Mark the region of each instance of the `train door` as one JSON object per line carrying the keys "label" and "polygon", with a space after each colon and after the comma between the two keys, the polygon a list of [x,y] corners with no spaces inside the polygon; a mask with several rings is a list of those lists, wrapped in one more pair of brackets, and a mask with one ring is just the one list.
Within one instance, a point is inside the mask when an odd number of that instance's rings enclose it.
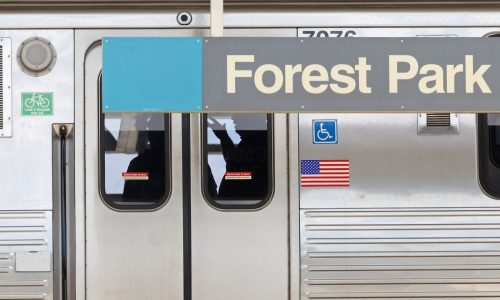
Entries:
{"label": "train door", "polygon": [[193,299],[240,299],[251,300],[256,299],[287,300],[288,230],[287,147],[286,115],[282,114],[207,114],[200,117],[192,116],[192,161],[191,193],[192,217],[192,261]]}
{"label": "train door", "polygon": [[182,160],[187,158],[182,156],[182,129],[180,114],[153,114],[131,113],[105,114],[101,112],[101,93],[102,51],[101,38],[106,35],[145,35],[137,31],[103,32],[79,32],[77,40],[88,45],[84,63],[85,69],[85,183],[86,279],[86,295],[88,299],[166,299],[183,300],[183,227]]}
{"label": "train door", "polygon": [[[288,192],[287,119],[285,114],[201,115],[126,113],[105,114],[100,111],[102,51],[100,39],[104,36],[202,36],[204,32],[175,30],[153,31],[76,31],[77,55],[85,53],[84,68],[85,177],[86,291],[88,299],[203,299],[224,300],[235,299],[288,300]],[[254,35],[284,34],[274,30],[261,30]],[[252,31],[236,31],[233,35],[249,35]],[[289,30],[288,35],[293,36],[296,30]]]}
{"label": "train door", "polygon": [[[230,300],[234,299],[247,300],[288,300],[288,224],[289,199],[288,190],[288,159],[287,118],[285,114],[205,114],[191,116],[191,188],[192,276],[192,294],[194,300]],[[226,36],[295,36],[296,29],[228,29],[224,32]]]}

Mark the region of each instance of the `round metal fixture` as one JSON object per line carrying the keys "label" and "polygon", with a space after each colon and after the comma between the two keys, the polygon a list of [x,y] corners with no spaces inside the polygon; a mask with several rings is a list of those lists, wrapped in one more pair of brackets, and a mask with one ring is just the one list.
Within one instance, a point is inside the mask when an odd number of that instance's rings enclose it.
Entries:
{"label": "round metal fixture", "polygon": [[177,16],[177,22],[181,25],[189,25],[192,21],[192,15],[188,12],[180,12]]}
{"label": "round metal fixture", "polygon": [[56,51],[51,42],[46,39],[38,37],[32,37],[22,42],[17,52],[17,60],[20,67],[26,74],[33,76],[41,76],[50,72],[53,68],[57,59]]}

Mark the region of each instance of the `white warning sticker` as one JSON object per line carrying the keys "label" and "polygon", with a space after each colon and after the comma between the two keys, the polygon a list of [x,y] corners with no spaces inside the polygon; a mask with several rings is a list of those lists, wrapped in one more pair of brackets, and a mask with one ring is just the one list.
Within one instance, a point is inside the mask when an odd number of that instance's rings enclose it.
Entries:
{"label": "white warning sticker", "polygon": [[149,180],[149,172],[122,172],[122,178],[125,180]]}
{"label": "white warning sticker", "polygon": [[226,172],[225,175],[225,179],[228,180],[251,180],[252,178],[252,172]]}

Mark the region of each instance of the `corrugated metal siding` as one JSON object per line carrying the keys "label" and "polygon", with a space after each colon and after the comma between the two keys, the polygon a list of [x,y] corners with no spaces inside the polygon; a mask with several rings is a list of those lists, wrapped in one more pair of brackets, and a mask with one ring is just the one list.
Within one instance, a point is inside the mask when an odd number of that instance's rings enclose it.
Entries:
{"label": "corrugated metal siding", "polygon": [[0,212],[0,300],[11,299],[52,299],[52,292],[53,272],[16,272],[15,252],[34,251],[48,252],[52,253],[52,242],[51,238],[52,222],[52,217],[50,212]]}
{"label": "corrugated metal siding", "polygon": [[500,211],[493,209],[465,209],[357,209],[305,210],[301,211],[301,279],[302,299],[443,299],[500,299]]}

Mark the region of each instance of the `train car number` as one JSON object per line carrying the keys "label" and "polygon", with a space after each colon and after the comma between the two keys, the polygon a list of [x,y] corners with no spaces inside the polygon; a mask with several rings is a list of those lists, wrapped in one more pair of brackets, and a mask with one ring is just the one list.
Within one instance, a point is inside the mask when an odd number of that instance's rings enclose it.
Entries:
{"label": "train car number", "polygon": [[341,29],[321,28],[303,28],[298,30],[298,37],[354,37],[358,34],[355,30],[349,29]]}

